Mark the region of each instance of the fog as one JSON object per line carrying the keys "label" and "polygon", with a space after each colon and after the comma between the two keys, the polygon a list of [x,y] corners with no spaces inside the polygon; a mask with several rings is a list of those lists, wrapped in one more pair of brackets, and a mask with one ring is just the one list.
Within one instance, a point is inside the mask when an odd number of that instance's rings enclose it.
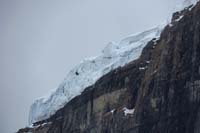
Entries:
{"label": "fog", "polygon": [[142,31],[157,25],[170,18],[170,13],[175,7],[175,0],[97,0],[26,0],[0,0],[0,108],[0,133],[7,133],[14,132],[18,129],[27,126],[29,108],[31,104],[35,99],[44,95],[51,89],[56,88],[64,78],[68,71],[86,57],[94,56],[100,53],[107,43],[111,41],[118,41],[127,35]]}

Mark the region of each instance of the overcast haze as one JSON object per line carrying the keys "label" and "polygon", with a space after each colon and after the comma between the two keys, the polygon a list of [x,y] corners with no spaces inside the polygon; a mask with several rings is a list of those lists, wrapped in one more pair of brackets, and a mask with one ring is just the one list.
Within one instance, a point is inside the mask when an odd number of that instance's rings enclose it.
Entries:
{"label": "overcast haze", "polygon": [[109,41],[118,41],[127,35],[147,29],[162,22],[170,17],[169,12],[174,9],[173,2],[175,0],[54,0],[0,0],[0,108],[0,133],[9,133],[14,131],[27,125],[29,108],[33,100],[45,94],[51,89],[56,88],[64,78],[68,71],[81,61],[83,58],[98,55]]}

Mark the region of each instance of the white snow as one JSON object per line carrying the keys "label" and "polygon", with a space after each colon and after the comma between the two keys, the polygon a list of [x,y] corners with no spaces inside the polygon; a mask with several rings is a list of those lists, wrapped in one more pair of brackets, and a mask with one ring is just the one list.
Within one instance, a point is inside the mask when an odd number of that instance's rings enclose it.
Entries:
{"label": "white snow", "polygon": [[193,5],[197,5],[195,4],[200,0],[176,0],[177,3],[176,4],[175,11],[180,11],[187,7],[191,6],[191,5],[195,6]]}
{"label": "white snow", "polygon": [[125,116],[129,115],[133,115],[135,110],[133,107],[133,109],[129,109],[125,107],[123,108],[124,114]]}
{"label": "white snow", "polygon": [[177,22],[180,21],[183,17],[183,15],[181,15],[178,19],[174,20]]}
{"label": "white snow", "polygon": [[174,25],[171,23],[170,22],[169,27],[172,27]]}
{"label": "white snow", "polygon": [[[81,94],[85,88],[90,86],[94,84],[98,79],[112,70],[118,67],[123,66],[132,61],[137,59],[141,55],[142,49],[146,46],[147,42],[148,42],[154,38],[159,38],[160,34],[162,30],[165,25],[160,26],[156,27],[146,31],[139,34],[131,35],[124,39],[119,43],[111,42],[107,45],[100,55],[95,57],[86,59],[82,61],[82,62],[69,72],[64,80],[57,89],[53,90],[50,94],[36,100],[32,105],[30,109],[29,118],[29,124],[31,124],[48,118],[61,108],[73,98]],[[130,110],[126,109],[124,114],[130,114],[134,112],[134,110]],[[187,5],[189,4],[186,1],[185,3],[180,5],[181,9]],[[189,0],[192,2],[190,4],[195,4],[197,0]]]}
{"label": "white snow", "polygon": [[143,70],[147,69],[147,65],[146,67],[139,67],[139,70]]}
{"label": "white snow", "polygon": [[110,111],[112,114],[117,110],[115,109],[114,109]]}
{"label": "white snow", "polygon": [[[199,0],[176,0],[175,2],[175,6],[173,11],[171,12],[179,12],[186,8],[189,10],[191,10],[196,4]],[[180,21],[183,17],[183,15],[181,16],[174,21],[176,22]],[[174,25],[171,23],[168,24],[170,28],[171,27]]]}
{"label": "white snow", "polygon": [[146,61],[147,64],[151,63],[149,62],[151,61]]}
{"label": "white snow", "polygon": [[98,79],[112,70],[118,67],[123,66],[139,57],[144,47],[147,43],[154,38],[158,38],[162,30],[163,26],[159,26],[146,31],[139,34],[131,35],[127,37],[120,42],[119,43],[111,42],[107,45],[99,56],[83,60],[82,62],[69,72],[64,80],[57,89],[51,92],[50,94],[36,100],[32,105],[30,110],[29,119],[29,124],[49,118],[52,115],[59,109],[61,108],[68,102],[73,98],[81,94],[81,93],[85,88],[94,84]]}

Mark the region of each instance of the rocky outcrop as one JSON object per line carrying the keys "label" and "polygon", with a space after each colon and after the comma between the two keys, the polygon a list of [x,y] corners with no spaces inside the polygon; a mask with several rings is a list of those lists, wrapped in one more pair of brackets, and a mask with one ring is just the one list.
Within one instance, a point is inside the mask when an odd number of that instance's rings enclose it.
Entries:
{"label": "rocky outcrop", "polygon": [[200,133],[200,2],[195,7],[187,9],[183,12],[175,14],[171,24],[164,29],[159,40],[152,39],[144,49],[140,58],[130,63],[125,66],[112,71],[104,76],[96,82],[93,86],[86,88],[84,92],[79,96],[75,97],[54,115],[49,119],[35,123],[33,128],[27,128],[17,131],[20,133],[26,132],[41,133],[97,133],[165,133]]}

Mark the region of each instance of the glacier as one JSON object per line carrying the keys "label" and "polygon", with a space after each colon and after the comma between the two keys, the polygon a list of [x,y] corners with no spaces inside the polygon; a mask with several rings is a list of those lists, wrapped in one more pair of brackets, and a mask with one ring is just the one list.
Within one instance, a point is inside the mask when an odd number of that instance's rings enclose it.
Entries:
{"label": "glacier", "polygon": [[127,37],[118,43],[111,42],[105,47],[100,55],[95,57],[85,59],[78,65],[68,73],[66,77],[56,90],[53,90],[50,94],[36,100],[31,106],[29,117],[29,124],[31,124],[48,118],[55,113],[58,109],[62,108],[65,104],[75,97],[81,94],[84,89],[94,84],[98,79],[112,70],[118,67],[123,66],[132,61],[137,59],[140,56],[143,49],[149,41],[155,38],[159,38],[163,26],[158,26],[146,31],[139,34],[131,35]]}
{"label": "glacier", "polygon": [[[85,59],[78,65],[67,74],[63,82],[59,85],[57,89],[54,90],[47,95],[38,99],[31,105],[29,115],[29,124],[44,120],[55,114],[55,112],[61,108],[72,99],[77,96],[81,94],[84,90],[86,88],[92,85],[100,78],[112,70],[124,65],[139,58],[143,49],[149,41],[155,38],[158,39],[160,36],[161,32],[166,24],[167,23],[150,29],[144,32],[137,34],[131,35],[127,37],[118,43],[114,42],[110,42],[103,50],[101,54],[95,57]],[[196,4],[197,0],[184,0],[186,1],[179,2],[176,6],[176,11],[181,10],[188,6],[192,4]]]}

